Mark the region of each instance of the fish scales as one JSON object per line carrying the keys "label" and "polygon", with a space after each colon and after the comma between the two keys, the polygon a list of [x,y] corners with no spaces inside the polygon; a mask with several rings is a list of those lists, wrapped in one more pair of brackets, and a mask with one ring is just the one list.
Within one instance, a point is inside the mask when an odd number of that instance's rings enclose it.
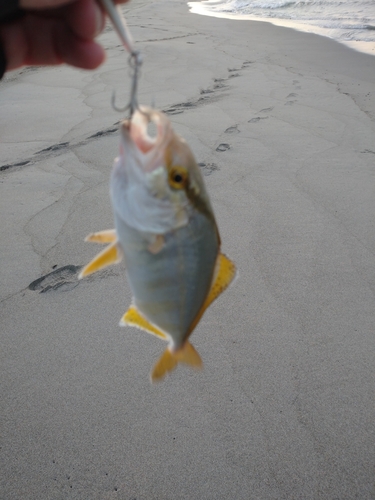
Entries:
{"label": "fish scales", "polygon": [[171,337],[174,347],[180,348],[188,336],[192,320],[198,313],[211,286],[214,268],[219,248],[217,233],[204,215],[197,212],[190,219],[189,224],[166,235],[164,247],[156,254],[150,253],[148,249],[149,243],[147,238],[141,233],[126,225],[119,216],[115,215],[116,229],[120,243],[125,255],[127,273],[135,304],[148,320],[160,328]]}
{"label": "fish scales", "polygon": [[[188,339],[207,308],[230,284],[236,273],[235,265],[220,251],[220,238],[214,215],[200,170],[187,143],[173,131],[170,121],[163,113],[146,107],[134,113],[131,120],[124,121],[121,126],[120,155],[115,161],[111,177],[110,190],[115,222],[115,230],[108,230],[89,235],[85,240],[100,243],[109,243],[108,247],[90,262],[80,273],[81,278],[124,258],[129,282],[133,296],[132,303],[119,324],[134,326],[168,341],[168,347],[156,364],[151,375],[152,380],[159,380],[181,362],[200,369],[202,363],[200,357]],[[147,128],[151,121],[157,126],[156,137],[150,137]]]}

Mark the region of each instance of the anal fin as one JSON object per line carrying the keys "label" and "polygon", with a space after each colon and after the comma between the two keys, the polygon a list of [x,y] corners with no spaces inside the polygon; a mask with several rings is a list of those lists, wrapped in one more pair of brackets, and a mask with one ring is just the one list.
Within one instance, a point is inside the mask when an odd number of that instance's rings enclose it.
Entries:
{"label": "anal fin", "polygon": [[168,336],[163,332],[149,322],[139,311],[135,305],[131,305],[127,311],[123,316],[120,322],[120,326],[133,326],[145,331],[160,338],[164,340],[169,340]]}
{"label": "anal fin", "polygon": [[118,263],[122,260],[122,253],[117,244],[117,241],[108,246],[101,252],[87,265],[83,269],[77,278],[81,279],[110,265]]}

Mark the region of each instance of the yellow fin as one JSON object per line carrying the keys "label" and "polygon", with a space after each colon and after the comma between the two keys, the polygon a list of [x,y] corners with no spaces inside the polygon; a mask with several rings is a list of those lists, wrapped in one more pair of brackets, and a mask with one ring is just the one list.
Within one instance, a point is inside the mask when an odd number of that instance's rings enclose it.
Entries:
{"label": "yellow fin", "polygon": [[104,244],[107,243],[114,243],[117,239],[117,237],[115,229],[111,229],[109,230],[105,230],[98,232],[89,234],[85,239],[86,242],[92,242]]}
{"label": "yellow fin", "polygon": [[217,297],[223,293],[233,280],[236,274],[236,266],[227,256],[222,253],[220,253],[217,259],[214,274],[213,283],[209,292],[198,314],[194,320],[190,328],[190,332],[192,332],[200,320],[206,310]]}
{"label": "yellow fin", "polygon": [[191,343],[187,341],[182,348],[181,348],[174,353],[175,357],[176,357],[177,361],[198,369],[202,368],[203,364],[200,356],[196,350]]}
{"label": "yellow fin", "polygon": [[101,252],[87,265],[83,269],[78,276],[79,280],[110,265],[118,263],[122,260],[122,256],[121,252],[118,247],[116,242],[108,246]]}
{"label": "yellow fin", "polygon": [[227,256],[222,253],[220,253],[217,260],[216,265],[213,284],[203,306],[204,310],[208,308],[211,303],[222,293],[223,293],[233,280],[236,274],[236,266]]}
{"label": "yellow fin", "polygon": [[192,345],[187,341],[182,348],[174,352],[167,348],[157,362],[152,370],[151,377],[152,382],[159,381],[168,373],[174,370],[178,363],[183,363],[197,369],[201,369],[203,365],[202,361],[198,353]]}
{"label": "yellow fin", "polygon": [[131,305],[126,313],[125,313],[120,322],[120,326],[125,326],[127,325],[136,327],[165,340],[169,339],[167,335],[157,328],[150,323],[138,310],[135,305]]}

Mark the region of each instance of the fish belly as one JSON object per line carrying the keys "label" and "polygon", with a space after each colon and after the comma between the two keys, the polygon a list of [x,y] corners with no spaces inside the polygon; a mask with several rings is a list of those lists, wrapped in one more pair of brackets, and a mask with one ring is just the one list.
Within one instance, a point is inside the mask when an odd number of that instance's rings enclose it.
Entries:
{"label": "fish belly", "polygon": [[164,245],[158,253],[152,253],[149,249],[151,235],[140,232],[126,224],[120,217],[115,215],[116,230],[125,256],[127,273],[135,304],[139,310],[149,321],[169,335],[175,348],[181,347],[191,332],[191,325],[201,308],[211,286],[215,265],[219,250],[219,244],[217,232],[213,223],[203,214],[197,212],[191,215],[187,225],[164,234]]}

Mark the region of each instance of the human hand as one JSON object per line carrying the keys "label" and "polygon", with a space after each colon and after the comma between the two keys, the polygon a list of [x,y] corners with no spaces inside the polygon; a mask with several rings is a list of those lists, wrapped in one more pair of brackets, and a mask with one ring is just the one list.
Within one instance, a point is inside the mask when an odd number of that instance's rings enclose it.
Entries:
{"label": "human hand", "polygon": [[[105,22],[105,15],[96,0],[20,0],[19,6],[25,13],[22,17],[7,23],[0,24],[0,42],[3,48],[5,55],[7,71],[26,65],[56,65],[64,63],[86,69],[93,69],[100,65],[105,59],[104,48],[93,40],[103,29]],[[122,3],[128,0],[117,0],[117,3]]]}

